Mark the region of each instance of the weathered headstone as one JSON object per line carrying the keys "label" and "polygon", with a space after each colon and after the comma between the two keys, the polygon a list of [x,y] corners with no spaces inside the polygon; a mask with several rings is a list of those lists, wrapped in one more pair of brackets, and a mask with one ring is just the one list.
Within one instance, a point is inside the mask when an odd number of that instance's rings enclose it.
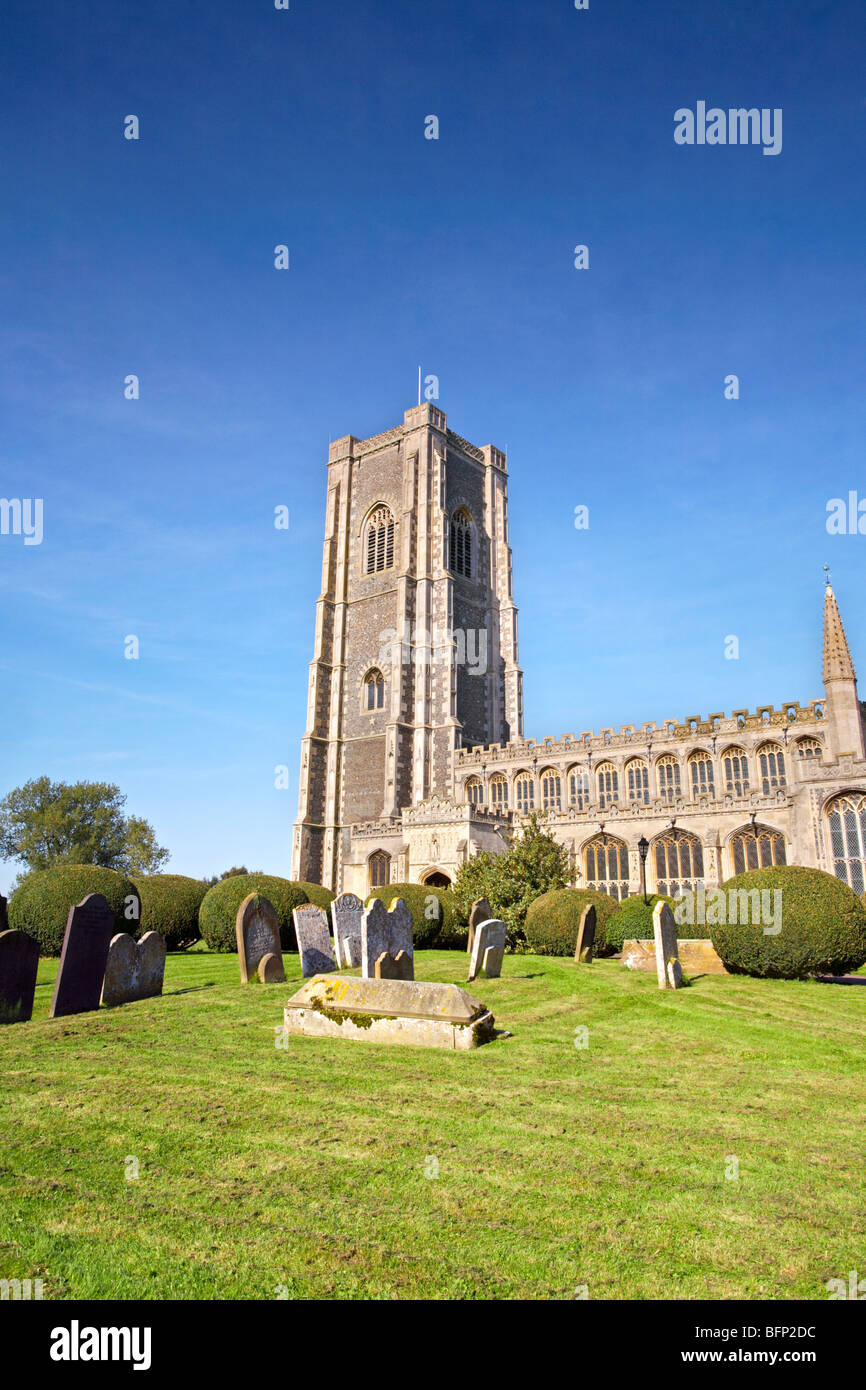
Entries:
{"label": "weathered headstone", "polygon": [[683,985],[683,975],[679,959],[676,926],[672,911],[667,903],[658,902],[653,910],[653,924],[658,985],[662,989],[676,989]]}
{"label": "weathered headstone", "polygon": [[477,925],[475,935],[468,979],[472,982],[482,970],[488,978],[496,978],[500,976],[507,936],[505,923],[497,919],[490,919]]}
{"label": "weathered headstone", "polygon": [[361,966],[363,978],[376,978],[376,963],[385,955],[390,955],[395,961],[402,951],[405,955],[408,965],[404,960],[403,969],[411,968],[412,973],[399,978],[414,979],[414,957],[411,913],[403,900],[398,898],[392,900],[390,912],[379,899],[374,899],[363,913],[361,931]]}
{"label": "weathered headstone", "polygon": [[275,953],[268,953],[258,962],[257,973],[259,981],[266,984],[285,982],[285,973],[282,956]]}
{"label": "weathered headstone", "polygon": [[364,908],[361,899],[352,893],[344,893],[335,898],[330,906],[336,961],[338,969],[347,969],[359,967],[362,959],[361,950],[361,925]]}
{"label": "weathered headstone", "polygon": [[[257,974],[260,963],[268,955],[276,956],[282,966],[279,924],[276,912],[269,900],[261,894],[251,893],[240,904],[236,917],[236,939],[240,970],[241,983],[246,984],[253,975]],[[285,980],[284,973],[276,978]]]}
{"label": "weathered headstone", "polygon": [[383,979],[414,980],[414,967],[412,957],[404,950],[399,950],[395,956],[389,952],[383,952],[376,961],[374,971],[374,978]]}
{"label": "weathered headstone", "polygon": [[0,932],[6,931],[8,928],[7,901],[6,897],[0,894]]}
{"label": "weathered headstone", "polygon": [[102,1003],[112,1007],[139,1000],[158,996],[162,994],[166,954],[165,938],[158,931],[149,931],[136,943],[128,933],[118,933],[111,938],[102,990]]}
{"label": "weathered headstone", "polygon": [[469,916],[469,928],[467,950],[471,955],[473,947],[476,929],[481,922],[492,920],[494,916],[491,906],[486,898],[482,898],[473,902]]}
{"label": "weathered headstone", "polygon": [[309,903],[293,909],[293,919],[301,962],[302,974],[306,977],[336,971],[336,964],[330,936],[326,914],[320,907]]}
{"label": "weathered headstone", "polygon": [[596,907],[591,904],[583,908],[579,923],[574,959],[581,962],[591,963],[593,959],[594,944],[596,929]]}
{"label": "weathered headstone", "polygon": [[115,911],[101,894],[89,894],[78,904],[70,909],[49,1016],[53,1018],[98,1009],[110,943],[115,933]]}
{"label": "weathered headstone", "polygon": [[0,934],[0,1024],[28,1021],[32,1015],[39,956],[38,943],[24,932],[16,930],[2,930]]}

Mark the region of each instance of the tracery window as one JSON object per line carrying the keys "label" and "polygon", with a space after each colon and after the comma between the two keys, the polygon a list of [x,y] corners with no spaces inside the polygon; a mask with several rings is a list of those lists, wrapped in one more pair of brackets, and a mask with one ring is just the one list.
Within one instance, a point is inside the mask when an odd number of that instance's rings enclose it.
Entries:
{"label": "tracery window", "polygon": [[587,888],[606,893],[618,900],[628,897],[629,877],[628,850],[624,843],[609,836],[598,836],[587,844],[584,850],[584,865]]}
{"label": "tracery window", "polygon": [[390,871],[391,857],[385,851],[377,850],[369,857],[369,867],[370,887],[373,889],[385,886],[390,882]]}
{"label": "tracery window", "polygon": [[654,852],[656,875],[656,892],[674,897],[684,892],[693,892],[704,886],[703,881],[704,870],[701,844],[696,837],[680,832],[668,832],[654,842]]}
{"label": "tracery window", "polygon": [[590,804],[591,791],[589,773],[581,767],[574,767],[569,770],[567,777],[569,805],[582,811]]}
{"label": "tracery window", "polygon": [[662,799],[668,802],[674,802],[681,795],[681,781],[679,764],[673,755],[668,754],[658,759],[656,766],[659,794]]}
{"label": "tracery window", "polygon": [[543,810],[561,810],[562,806],[561,779],[559,772],[554,769],[546,769],[541,775],[541,797]]}
{"label": "tracery window", "polygon": [[508,785],[507,780],[503,774],[495,774],[490,780],[489,788],[490,804],[495,807],[501,809],[506,809],[508,805]]}
{"label": "tracery window", "polygon": [[470,777],[465,784],[465,792],[466,798],[471,804],[478,805],[482,804],[483,800],[483,785],[479,777]]}
{"label": "tracery window", "polygon": [[811,737],[802,737],[795,743],[796,755],[799,759],[821,761],[823,749],[821,742],[815,738]]}
{"label": "tracery window", "polygon": [[601,807],[606,807],[619,801],[618,776],[616,769],[612,763],[606,762],[600,764],[597,770],[598,802]]}
{"label": "tracery window", "polygon": [[695,797],[702,795],[714,796],[714,771],[712,759],[707,752],[700,751],[693,754],[689,757],[688,764],[690,770],[692,794]]}
{"label": "tracery window", "polygon": [[383,505],[376,508],[368,517],[365,528],[364,551],[365,574],[373,574],[391,568],[394,561],[394,517],[389,507]]}
{"label": "tracery window", "polygon": [[384,705],[384,677],[378,669],[372,669],[366,676],[364,682],[364,706],[367,711],[382,709]]}
{"label": "tracery window", "polygon": [[764,743],[758,750],[758,755],[763,794],[768,795],[773,791],[786,786],[784,755],[782,748],[776,743]]}
{"label": "tracery window", "polygon": [[748,870],[786,864],[786,853],[783,835],[768,828],[756,825],[743,828],[736,832],[730,843],[734,873],[739,874]]}
{"label": "tracery window", "polygon": [[452,515],[450,526],[450,568],[454,573],[468,578],[472,578],[472,532],[471,521],[467,512],[461,508]]}
{"label": "tracery window", "polygon": [[858,895],[866,891],[866,797],[861,793],[847,793],[834,798],[827,807],[830,835],[830,843],[834,874],[848,884]]}
{"label": "tracery window", "polygon": [[747,757],[744,749],[735,746],[726,749],[723,760],[726,793],[741,798],[749,793],[749,778]]}
{"label": "tracery window", "polygon": [[626,773],[629,804],[640,805],[650,805],[649,780],[649,772],[647,764],[643,760],[634,759],[626,765]]}
{"label": "tracery window", "polygon": [[529,812],[534,808],[534,782],[532,776],[527,772],[520,772],[515,779],[515,801],[517,812],[525,814]]}

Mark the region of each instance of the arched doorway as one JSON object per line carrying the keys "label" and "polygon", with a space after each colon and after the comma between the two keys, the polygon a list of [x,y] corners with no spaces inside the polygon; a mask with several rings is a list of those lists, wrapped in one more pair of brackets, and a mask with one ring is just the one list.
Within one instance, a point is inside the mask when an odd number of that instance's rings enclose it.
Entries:
{"label": "arched doorway", "polygon": [[433,870],[424,875],[422,879],[422,883],[428,886],[439,888],[451,888],[451,878],[445,873],[438,870]]}

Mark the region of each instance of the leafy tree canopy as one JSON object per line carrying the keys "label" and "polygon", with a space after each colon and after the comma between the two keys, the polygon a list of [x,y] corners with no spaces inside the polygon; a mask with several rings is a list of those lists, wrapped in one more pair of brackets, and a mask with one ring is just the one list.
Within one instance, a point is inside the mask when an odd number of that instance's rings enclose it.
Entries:
{"label": "leafy tree canopy", "polygon": [[565,888],[570,880],[568,852],[541,824],[537,813],[532,813],[520,833],[513,838],[506,852],[498,856],[485,852],[474,855],[460,867],[452,889],[462,914],[468,915],[473,901],[481,897],[487,898],[495,915],[506,922],[510,945],[523,941],[526,913],[530,903],[549,890]]}
{"label": "leafy tree canopy", "polygon": [[0,857],[25,863],[29,872],[70,864],[97,865],[133,875],[158,873],[170,857],[169,851],[158,845],[153,828],[143,818],[123,815],[126,798],[113,784],[80,782],[73,784],[52,781],[45,775],[9,792],[0,802]]}

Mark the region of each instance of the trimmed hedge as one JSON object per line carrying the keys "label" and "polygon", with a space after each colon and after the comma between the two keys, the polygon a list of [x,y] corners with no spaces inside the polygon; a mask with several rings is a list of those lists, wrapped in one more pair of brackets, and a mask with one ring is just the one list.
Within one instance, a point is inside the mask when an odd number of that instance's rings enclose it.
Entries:
{"label": "trimmed hedge", "polygon": [[[465,948],[468,938],[468,930],[462,927],[453,894],[449,890],[416,883],[393,883],[373,890],[365,901],[367,905],[375,898],[381,899],[388,908],[393,898],[402,898],[412,915],[413,923],[413,948],[418,949],[456,949]],[[433,915],[427,915],[432,907]]]}
{"label": "trimmed hedge", "polygon": [[141,933],[152,930],[159,931],[164,937],[168,951],[184,950],[200,938],[199,909],[208,889],[202,881],[185,876],[168,874],[138,877],[137,884],[141,899]]}
{"label": "trimmed hedge", "polygon": [[[755,869],[727,880],[723,886],[730,919],[730,890],[781,892],[781,932],[767,935],[763,929],[773,921],[708,926],[714,948],[731,972],[770,978],[801,979],[817,973],[844,974],[866,963],[866,909],[854,891],[843,881],[820,870],[794,866]],[[769,904],[772,913],[774,898]]]}
{"label": "trimmed hedge", "polygon": [[[137,887],[132,881],[117,871],[99,866],[85,865],[65,865],[30,873],[14,893],[8,905],[8,918],[10,928],[24,931],[38,942],[42,956],[60,956],[70,908],[78,904],[89,894],[98,893],[103,895],[116,912],[116,931],[137,935],[140,923],[141,901]],[[131,915],[126,915],[127,904]]]}
{"label": "trimmed hedge", "polygon": [[299,887],[306,893],[308,901],[320,907],[328,914],[330,923],[330,915],[328,911],[330,904],[334,899],[336,894],[330,890],[320,885],[304,881],[295,881]]}
{"label": "trimmed hedge", "polygon": [[598,956],[610,954],[606,932],[607,923],[616,912],[619,905],[616,900],[608,895],[592,890],[565,888],[546,892],[531,903],[526,914],[525,933],[528,950],[537,954],[572,957],[575,950],[580,917],[585,906],[592,904],[596,909],[596,929],[594,954]]}
{"label": "trimmed hedge", "polygon": [[[615,953],[621,952],[625,939],[652,939],[654,934],[653,929],[653,909],[658,902],[666,902],[673,909],[676,899],[665,895],[648,895],[648,905],[644,904],[643,896],[633,896],[623,900],[606,924],[606,938],[608,947]],[[688,931],[677,927],[678,937],[688,936]]]}
{"label": "trimmed hedge", "polygon": [[245,897],[254,892],[262,894],[272,905],[279,921],[282,950],[296,952],[297,947],[291,911],[309,900],[302,884],[282,878],[261,874],[231,875],[209,889],[202,901],[199,912],[199,926],[201,935],[210,949],[219,952],[231,953],[237,950],[235,923],[238,909]]}

